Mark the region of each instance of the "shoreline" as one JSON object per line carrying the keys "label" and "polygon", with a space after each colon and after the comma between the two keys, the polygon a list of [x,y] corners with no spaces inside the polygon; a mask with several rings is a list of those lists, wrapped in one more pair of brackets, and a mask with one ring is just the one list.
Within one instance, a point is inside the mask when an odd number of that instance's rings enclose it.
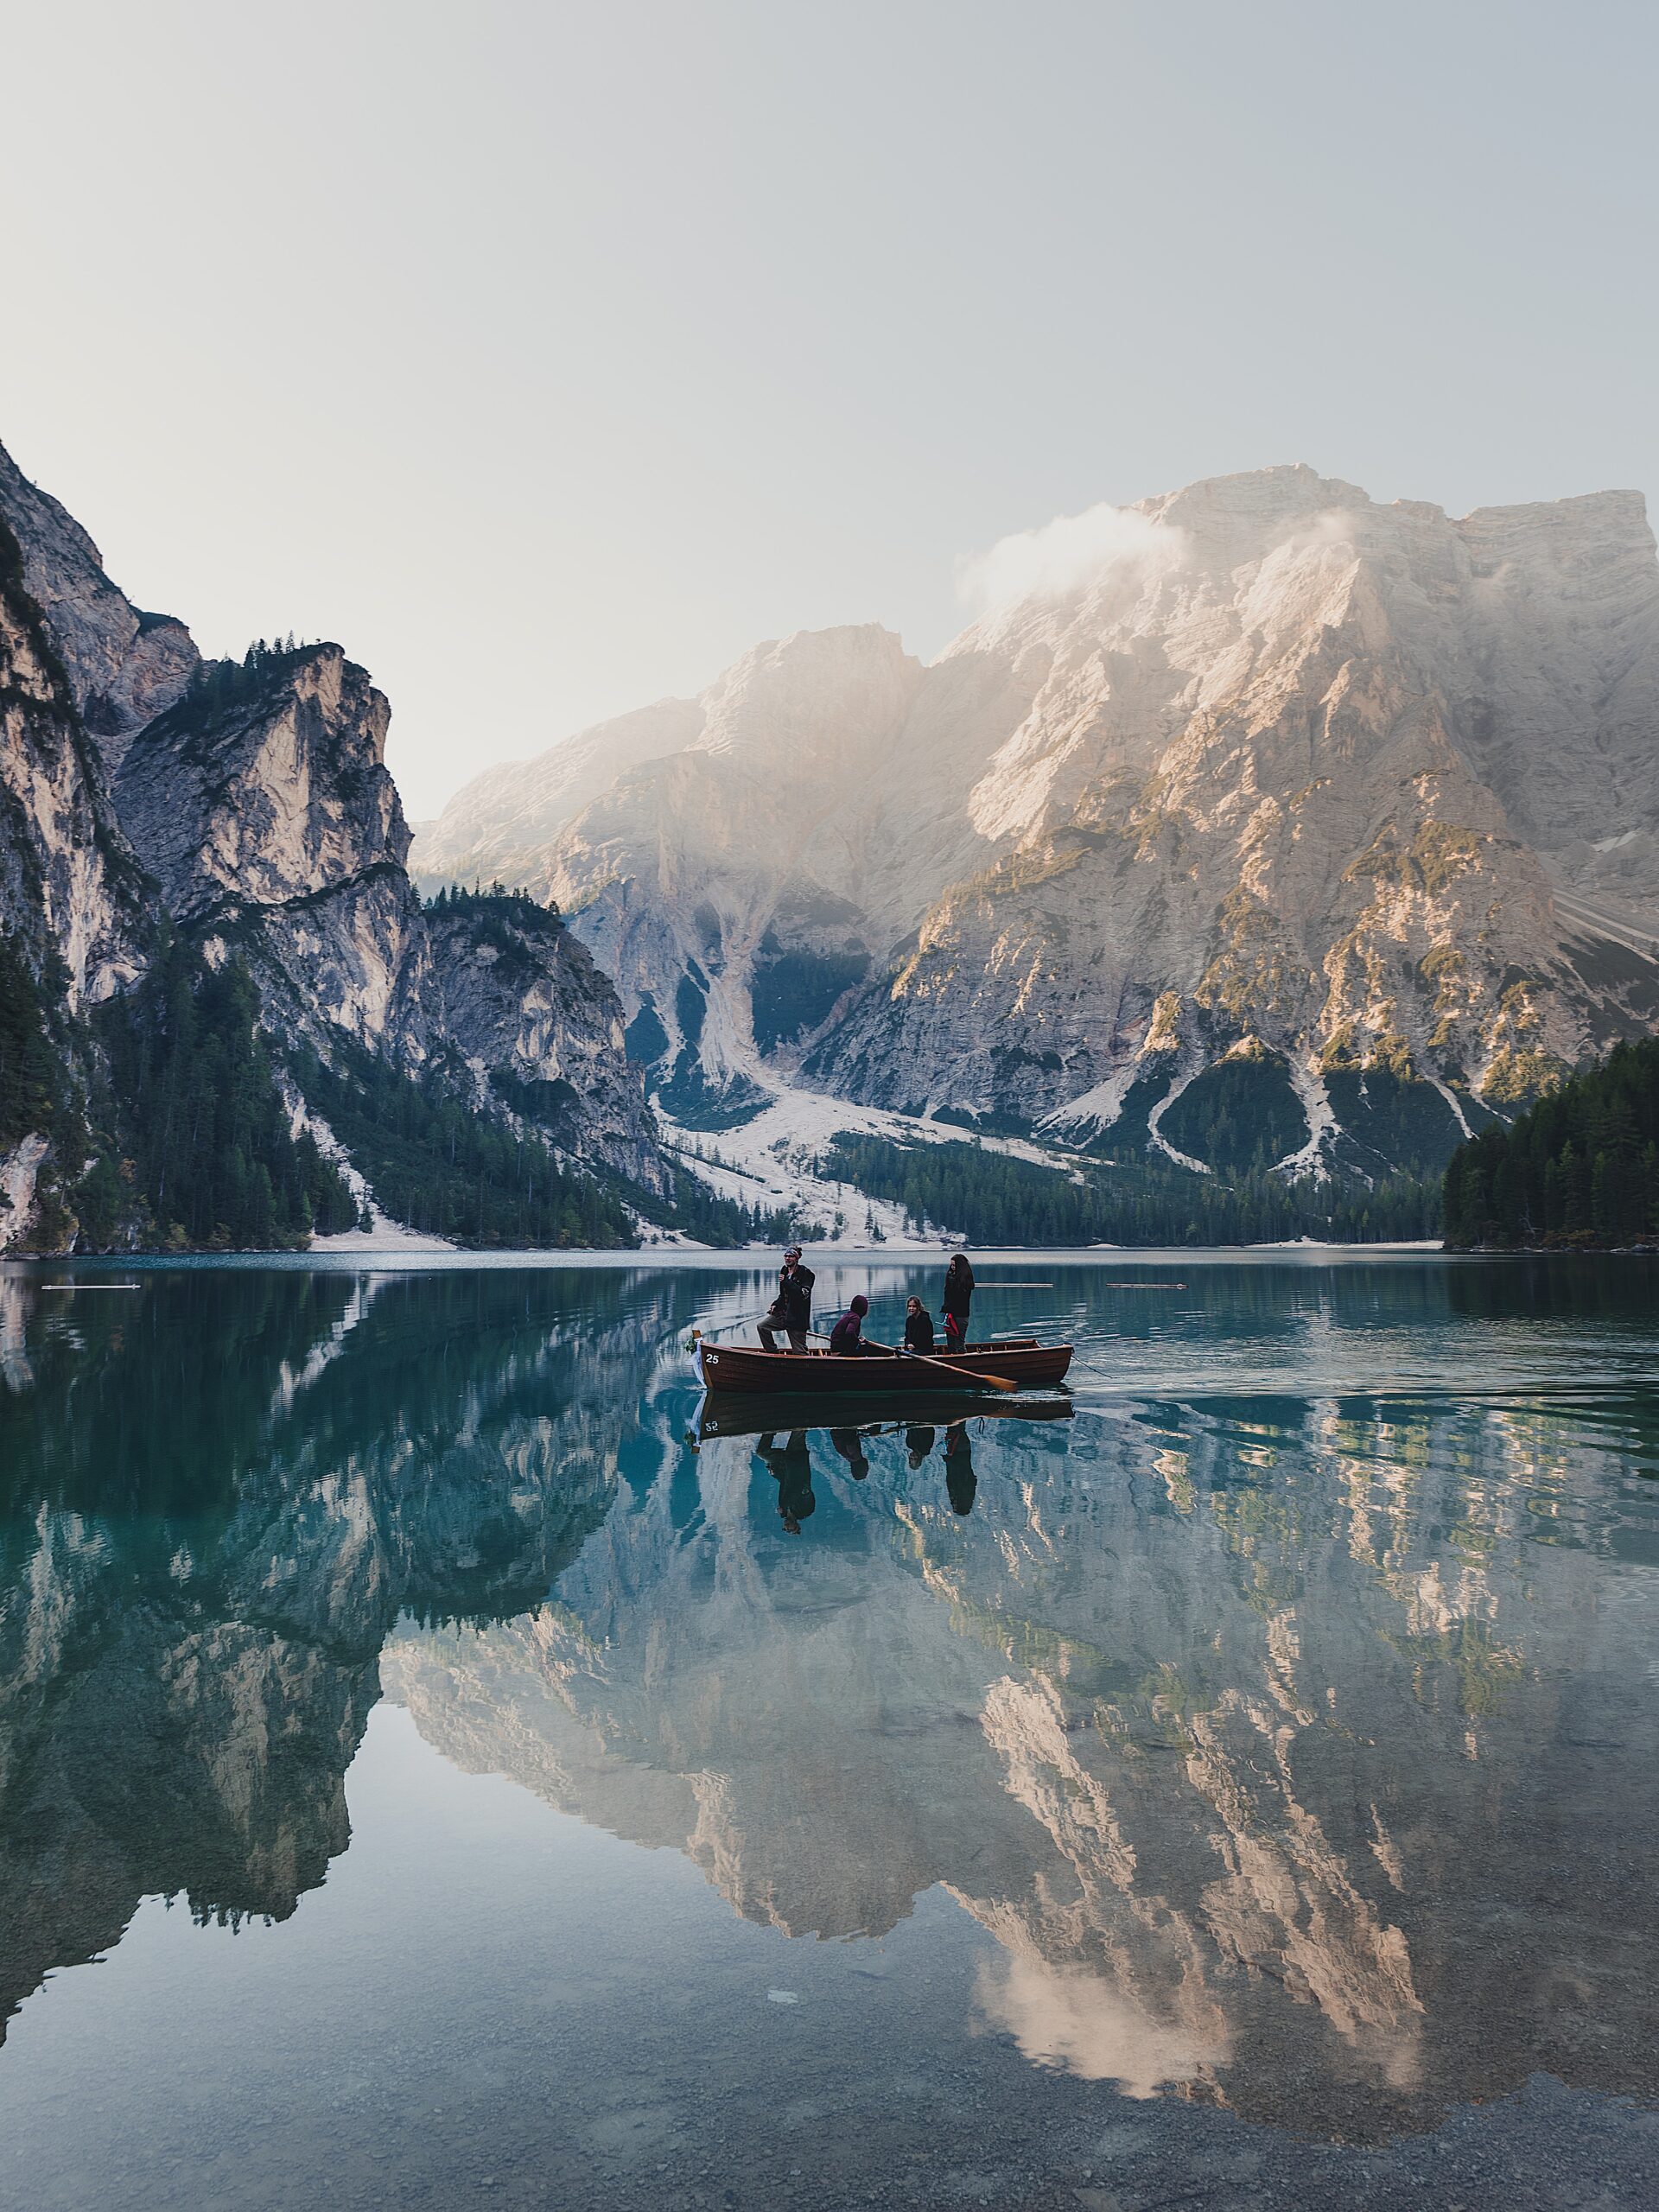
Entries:
{"label": "shoreline", "polygon": [[[0,1255],[0,1275],[27,1279],[49,1274],[160,1274],[169,1269],[391,1274],[479,1270],[681,1272],[687,1269],[768,1276],[776,1270],[778,1254],[772,1248],[710,1249],[668,1246],[627,1249],[416,1249],[390,1245],[346,1251],[105,1254],[57,1256]],[[1320,1267],[1432,1262],[1447,1266],[1545,1257],[1598,1259],[1648,1254],[1446,1253],[1438,1243],[1395,1243],[1239,1246],[969,1247],[976,1270],[1040,1262],[1047,1268],[1269,1266]],[[850,1244],[811,1247],[808,1258],[825,1265],[904,1274],[943,1263],[945,1246],[925,1250]]]}

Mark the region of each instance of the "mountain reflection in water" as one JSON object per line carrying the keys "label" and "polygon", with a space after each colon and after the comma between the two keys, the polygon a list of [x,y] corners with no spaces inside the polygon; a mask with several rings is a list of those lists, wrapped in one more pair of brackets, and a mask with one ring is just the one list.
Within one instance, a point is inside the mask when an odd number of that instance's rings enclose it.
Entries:
{"label": "mountain reflection in water", "polygon": [[[404,1704],[425,1739],[464,1771],[499,1774],[613,1835],[684,1853],[741,1916],[797,1937],[879,1937],[938,1886],[994,1939],[979,1974],[979,2020],[1043,2066],[1351,2140],[1431,2126],[1452,2105],[1505,2094],[1542,2069],[1580,2088],[1652,2096],[1659,1932],[1659,1402],[1631,1373],[1651,1329],[1651,1272],[1478,1273],[1425,1265],[1350,1279],[1196,1266],[1185,1302],[1131,1310],[1082,1268],[1057,1272],[1054,1312],[1080,1345],[1071,1418],[962,1406],[746,1434],[698,1418],[678,1344],[688,1325],[753,1305],[752,1284],[690,1270],[144,1274],[130,1297],[53,1297],[21,1272],[0,1275],[0,2006],[9,2015],[50,1971],[114,1946],[145,1895],[184,1896],[198,1916],[287,1916],[350,1842],[342,1781],[377,1698]],[[1493,1346],[1490,1401],[1430,1376],[1408,1396],[1315,1388],[1332,1340],[1360,1370],[1427,1372],[1464,1324]],[[1179,1389],[1180,1368],[1233,1375],[1297,1338],[1281,1395]],[[1115,1398],[1090,1386],[1157,1357],[1160,1326],[1183,1354]],[[1579,1388],[1522,1392],[1528,1344]],[[842,1268],[847,1284],[897,1298],[900,1274]]]}

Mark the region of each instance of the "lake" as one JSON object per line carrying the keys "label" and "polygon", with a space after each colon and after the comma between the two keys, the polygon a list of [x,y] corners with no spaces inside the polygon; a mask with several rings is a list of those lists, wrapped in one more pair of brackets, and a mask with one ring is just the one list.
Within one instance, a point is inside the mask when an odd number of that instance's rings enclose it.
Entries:
{"label": "lake", "polygon": [[[1015,1255],[982,1266],[975,1332],[1033,1330],[1077,1344],[1069,1397],[847,1408],[756,1434],[740,1410],[699,1408],[683,1340],[753,1319],[770,1279],[750,1261],[0,1268],[0,2197],[32,2208],[976,2206],[1153,2212],[1153,2207],[1630,2205],[1659,2199],[1659,1265],[1637,1258],[1456,1262],[1422,1254],[1211,1255]],[[868,1290],[874,1336],[897,1335],[917,1261],[821,1259],[818,1309]]]}

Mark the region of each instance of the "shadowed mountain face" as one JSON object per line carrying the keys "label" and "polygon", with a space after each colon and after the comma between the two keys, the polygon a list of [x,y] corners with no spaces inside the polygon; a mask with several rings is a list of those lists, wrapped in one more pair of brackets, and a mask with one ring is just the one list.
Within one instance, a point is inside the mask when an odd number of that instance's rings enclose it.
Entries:
{"label": "shadowed mountain face", "polygon": [[[1069,1418],[929,1406],[913,1420],[765,1429],[726,1413],[694,1450],[677,1341],[691,1314],[746,1307],[748,1287],[690,1273],[156,1274],[130,1290],[61,1292],[0,1277],[0,1949],[10,2010],[53,1968],[109,1948],[145,1894],[181,1895],[198,1915],[287,1915],[350,1841],[342,1781],[376,1698],[388,1694],[463,1771],[500,1774],[594,1827],[685,1854],[743,1918],[791,1936],[880,1940],[937,1891],[983,1931],[976,2018],[1039,2066],[1350,2141],[1432,2127],[1450,2107],[1506,2094],[1542,2069],[1583,2090],[1658,2093],[1653,1993],[1659,1948],[1659,1726],[1646,1693],[1659,1645],[1659,1414],[1630,1362],[1650,1335],[1651,1269],[1213,1268],[1132,1333],[1122,1261],[1061,1286],[1081,1351]],[[1420,1373],[1454,1323],[1459,1344],[1486,1346],[1491,1391],[1350,1396],[1319,1376]],[[1514,1365],[1550,1354],[1581,1378],[1548,1398],[1508,1387]],[[1287,1394],[1222,1395],[1212,1382],[1236,1357],[1290,1378]]]}

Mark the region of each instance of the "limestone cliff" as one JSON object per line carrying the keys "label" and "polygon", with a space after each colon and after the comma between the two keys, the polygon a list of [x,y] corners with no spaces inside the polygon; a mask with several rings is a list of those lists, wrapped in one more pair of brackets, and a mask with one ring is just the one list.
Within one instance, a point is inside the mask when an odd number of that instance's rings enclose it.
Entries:
{"label": "limestone cliff", "polygon": [[[138,613],[105,575],[91,538],[0,451],[0,555],[7,562],[0,626],[4,747],[0,759],[0,925],[16,931],[48,1026],[133,982],[143,969],[153,923],[168,915],[216,967],[238,957],[251,970],[280,1063],[358,1046],[408,1074],[426,1071],[495,1122],[544,1134],[564,1155],[663,1192],[669,1179],[610,984],[552,912],[536,907],[497,944],[481,915],[443,924],[440,975],[433,932],[405,866],[410,836],[384,753],[391,709],[365,672],[334,644],[251,647],[244,660],[201,663],[182,626]],[[40,1130],[0,1130],[0,1243],[22,1235],[46,1158]],[[49,1046],[69,1082],[63,1037]]]}
{"label": "limestone cliff", "polygon": [[626,1058],[622,1008],[613,987],[582,942],[565,928],[556,913],[527,898],[445,893],[425,918],[447,1034],[466,1057],[480,1083],[515,1113],[546,1132],[570,1154],[594,1160],[654,1191],[663,1191],[668,1179],[645,1095],[644,1071]]}
{"label": "limestone cliff", "polygon": [[90,537],[56,500],[29,481],[0,446],[0,509],[21,545],[23,586],[41,613],[68,677],[77,711],[111,768],[118,766],[132,733],[181,695],[200,658],[187,628],[174,618],[137,610],[104,572],[101,556]]}
{"label": "limestone cliff", "polygon": [[220,956],[234,944],[249,959],[273,1020],[322,1046],[334,1030],[417,1065],[429,1056],[440,1017],[419,901],[403,867],[409,839],[395,785],[383,762],[389,704],[337,645],[323,644],[208,665],[175,706],[144,727],[130,745],[114,788],[124,825],[174,913]]}
{"label": "limestone cliff", "polygon": [[145,886],[106,797],[99,766],[78,716],[66,670],[23,584],[21,550],[0,513],[0,1252],[52,1241],[73,1224],[57,1200],[61,1184],[79,1173],[88,1146],[80,1106],[89,1069],[80,1014],[133,979],[142,964],[147,936]]}
{"label": "limestone cliff", "polygon": [[76,712],[66,670],[37,609],[23,588],[18,547],[0,514],[0,926],[15,935],[37,977],[52,963],[61,964],[61,994],[69,1012],[101,1001],[136,974],[141,961],[145,899],[142,874],[110,804],[98,761]]}
{"label": "limestone cliff", "polygon": [[1206,482],[1122,513],[1088,570],[999,605],[925,668],[880,629],[834,632],[758,649],[701,697],[697,732],[674,753],[620,766],[610,790],[590,798],[591,737],[530,764],[521,783],[550,791],[567,758],[582,810],[555,819],[532,869],[526,816],[493,780],[470,786],[422,839],[419,868],[512,868],[553,893],[611,969],[669,1103],[740,1090],[770,1071],[873,1105],[1046,1127],[1074,1141],[1159,1147],[1198,1163],[1217,1119],[1247,1113],[1280,1135],[1287,1169],[1382,1168],[1438,1155],[1488,1111],[1503,1112],[1585,1052],[1659,1020],[1659,566],[1640,497],[1624,492],[1452,518],[1425,502],[1376,503],[1352,486],[1289,467]]}

